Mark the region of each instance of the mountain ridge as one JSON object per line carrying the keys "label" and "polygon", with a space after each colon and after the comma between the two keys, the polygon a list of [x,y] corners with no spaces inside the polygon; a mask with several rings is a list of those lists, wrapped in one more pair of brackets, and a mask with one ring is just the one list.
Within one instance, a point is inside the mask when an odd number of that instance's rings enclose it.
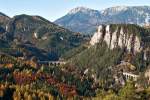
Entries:
{"label": "mountain ridge", "polygon": [[[29,52],[26,53],[30,53],[29,56],[38,54],[38,52],[44,52],[40,49],[44,49],[47,54],[51,58],[48,60],[58,60],[60,56],[61,55],[65,52],[75,47],[79,46],[83,39],[82,37],[77,37],[74,32],[59,26],[52,22],[51,22],[44,18],[39,16],[35,16],[23,14],[19,15],[17,15],[11,18],[5,22],[5,20],[0,27],[0,44],[6,43],[6,47],[9,46],[8,48],[20,48]],[[39,57],[41,59],[39,60],[44,60],[42,56],[42,59]],[[36,53],[32,52],[35,50]],[[27,46],[26,44],[27,42]]]}
{"label": "mountain ridge", "polygon": [[[55,23],[59,25],[69,29],[75,32],[79,32],[87,34],[93,34],[93,33],[98,25],[105,24],[137,24],[142,26],[150,23],[150,6],[114,6],[116,7],[112,7],[101,10],[96,10],[88,8],[80,7],[75,8],[71,10],[68,14],[56,20]],[[74,11],[74,13],[70,13],[73,11]]]}

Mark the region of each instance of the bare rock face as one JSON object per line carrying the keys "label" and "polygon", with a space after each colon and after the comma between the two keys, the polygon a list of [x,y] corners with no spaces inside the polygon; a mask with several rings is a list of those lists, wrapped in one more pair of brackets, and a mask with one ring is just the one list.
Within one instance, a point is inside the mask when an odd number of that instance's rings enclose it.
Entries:
{"label": "bare rock face", "polygon": [[99,42],[102,37],[103,31],[102,33],[103,26],[102,25],[98,27],[98,31],[95,33],[91,39],[90,44],[93,45],[94,45]]}
{"label": "bare rock face", "polygon": [[134,33],[129,33],[129,31],[127,31],[127,27],[126,26],[126,30],[124,26],[117,25],[119,26],[115,25],[116,26],[112,25],[105,25],[107,26],[100,25],[98,28],[98,32],[95,33],[91,39],[90,44],[93,45],[94,45],[100,42],[101,41],[102,41],[106,42],[107,46],[111,49],[113,49],[119,46],[121,48],[126,48],[129,52],[133,51],[134,52],[140,52],[141,50],[141,42],[140,37],[139,37]]}

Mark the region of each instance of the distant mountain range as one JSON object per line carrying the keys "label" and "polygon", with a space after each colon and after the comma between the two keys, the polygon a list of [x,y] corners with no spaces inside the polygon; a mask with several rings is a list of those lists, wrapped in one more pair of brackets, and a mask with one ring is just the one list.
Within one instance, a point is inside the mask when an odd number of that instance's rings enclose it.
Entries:
{"label": "distant mountain range", "polygon": [[109,8],[99,11],[100,10],[95,10],[83,7],[78,7],[73,9],[66,15],[56,20],[55,23],[71,30],[75,32],[81,32],[87,34],[93,34],[94,31],[96,31],[96,27],[101,24],[137,24],[143,26],[141,25],[149,24],[150,22],[150,7],[148,6],[118,6]]}

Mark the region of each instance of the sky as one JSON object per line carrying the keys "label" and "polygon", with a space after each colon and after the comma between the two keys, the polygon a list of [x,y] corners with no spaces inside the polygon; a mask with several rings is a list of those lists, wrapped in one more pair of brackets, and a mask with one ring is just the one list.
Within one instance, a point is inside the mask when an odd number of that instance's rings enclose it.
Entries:
{"label": "sky", "polygon": [[63,16],[69,12],[72,9],[76,7],[85,7],[94,9],[98,10],[102,10],[109,7],[118,6],[150,6],[150,0],[0,0],[0,12],[1,12],[11,17],[15,16],[16,15],[24,14],[33,15],[38,15],[43,17],[51,21],[54,21],[59,18]]}

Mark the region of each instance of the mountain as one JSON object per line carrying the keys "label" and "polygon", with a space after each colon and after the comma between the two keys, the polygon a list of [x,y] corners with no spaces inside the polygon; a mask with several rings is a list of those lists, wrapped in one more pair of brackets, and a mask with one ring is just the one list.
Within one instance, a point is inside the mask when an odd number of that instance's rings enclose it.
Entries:
{"label": "mountain", "polygon": [[150,20],[150,7],[148,6],[115,6],[117,7],[113,7],[105,9],[100,11],[82,7],[78,7],[73,9],[66,15],[56,20],[55,23],[60,25],[71,30],[75,32],[81,32],[85,34],[91,34],[95,31],[97,26],[103,24],[136,24],[140,25],[149,24]]}
{"label": "mountain", "polygon": [[98,31],[94,33],[94,34],[89,44],[90,45],[88,48],[81,51],[76,55],[72,57],[70,61],[71,65],[74,65],[81,69],[87,69],[94,70],[95,71],[99,77],[99,74],[102,74],[103,76],[104,72],[102,71],[105,71],[111,67],[113,68],[122,62],[126,62],[130,63],[136,67],[136,70],[134,71],[140,72],[144,70],[150,63],[150,48],[150,30],[136,25],[126,24],[111,24],[109,25],[105,25],[99,26]]}
{"label": "mountain", "polygon": [[11,18],[6,15],[0,12],[0,26],[2,26],[5,30],[6,26],[6,25],[10,19]]}
{"label": "mountain", "polygon": [[8,47],[8,43],[2,39],[2,38],[4,34],[5,32],[6,34],[6,26],[8,23],[10,19],[11,18],[6,15],[0,12],[0,48],[3,47]]}
{"label": "mountain", "polygon": [[[44,49],[45,53],[46,51],[48,56],[49,55],[51,56],[50,60],[58,60],[60,56],[61,55],[71,49],[75,47],[77,47],[81,44],[83,40],[82,36],[77,36],[76,33],[73,32],[59,26],[39,16],[33,16],[22,14],[24,15],[18,15],[8,19],[7,23],[2,23],[2,25],[0,25],[0,38],[3,42],[4,41],[10,45],[9,49],[10,48],[18,47],[27,50],[34,55],[40,54],[39,51],[43,51],[40,49]],[[38,53],[37,54],[33,54],[34,50],[38,51]],[[26,43],[28,44],[26,47]],[[21,47],[19,46],[22,45]],[[6,27],[3,27],[4,26]]]}
{"label": "mountain", "polygon": [[[97,30],[92,37],[89,43],[89,46],[85,48],[86,47],[78,47],[78,49],[75,49],[71,51],[72,57],[69,56],[70,58],[68,62],[68,65],[75,66],[76,68],[77,69],[82,70],[84,74],[91,75],[96,78],[96,80],[100,81],[100,83],[102,87],[113,88],[111,87],[116,88],[114,84],[114,83],[117,84],[121,82],[121,84],[125,82],[124,79],[126,79],[123,74],[124,72],[129,73],[135,75],[139,75],[142,73],[146,73],[144,72],[148,70],[150,63],[150,30],[146,28],[137,25],[129,24],[111,24],[107,25],[100,25]],[[116,81],[115,82],[116,79],[120,81],[120,82]],[[116,85],[119,86],[121,85]]]}
{"label": "mountain", "polygon": [[101,23],[99,19],[103,18],[102,17],[102,16],[99,11],[90,9],[88,8],[81,7],[73,9],[68,13],[68,14],[59,19],[55,21],[55,23],[65,27],[72,30],[73,31],[77,32],[81,32],[84,33],[85,31],[85,30],[89,32],[93,32],[96,30],[94,30],[96,25],[99,23]]}

